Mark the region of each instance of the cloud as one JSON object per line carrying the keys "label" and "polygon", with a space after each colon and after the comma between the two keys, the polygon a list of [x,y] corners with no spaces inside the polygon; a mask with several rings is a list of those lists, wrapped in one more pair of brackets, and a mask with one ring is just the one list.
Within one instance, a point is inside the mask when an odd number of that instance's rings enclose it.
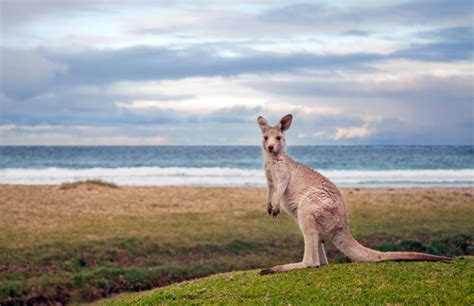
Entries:
{"label": "cloud", "polygon": [[359,127],[337,128],[335,134],[331,137],[336,140],[352,138],[365,138],[370,135],[374,133],[374,130],[370,129],[369,129],[367,125],[366,125]]}
{"label": "cloud", "polygon": [[271,74],[295,72],[311,69],[322,71],[366,71],[375,70],[375,64],[392,59],[404,59],[427,61],[441,61],[470,60],[473,55],[472,41],[468,38],[472,37],[472,29],[454,28],[420,34],[438,40],[434,42],[413,44],[408,47],[389,54],[363,53],[339,54],[321,54],[306,52],[292,52],[285,54],[247,49],[243,54],[235,57],[219,56],[219,47],[213,50],[203,46],[195,46],[183,49],[174,49],[159,47],[136,47],[117,49],[95,50],[85,50],[74,52],[58,52],[43,50],[38,52],[3,49],[2,80],[6,94],[19,94],[19,90],[27,88],[22,94],[34,93],[39,85],[50,85],[54,82],[54,86],[66,86],[72,84],[106,84],[121,81],[169,80],[196,77],[222,76],[226,77],[245,74]]}
{"label": "cloud", "polygon": [[472,91],[472,78],[467,75],[460,75],[441,77],[435,77],[430,75],[410,76],[399,78],[394,77],[380,80],[373,76],[362,79],[356,79],[359,75],[355,74],[350,77],[341,78],[334,75],[332,79],[319,77],[307,78],[300,79],[296,77],[292,80],[262,80],[246,84],[258,90],[262,90],[277,95],[311,97],[315,98],[318,97],[384,99],[390,99],[411,102],[418,100],[418,103],[424,102],[419,99],[434,101],[444,101],[449,100],[453,102],[470,100],[474,99],[474,94]]}
{"label": "cloud", "polygon": [[126,128],[118,126],[98,126],[76,125],[14,125],[9,124],[5,125],[0,125],[0,145],[101,145],[105,144],[112,145],[162,145],[168,142],[168,138],[158,135],[164,133],[161,131],[153,131],[153,133],[137,133],[136,128]]}
{"label": "cloud", "polygon": [[47,56],[66,64],[69,68],[69,73],[63,78],[62,82],[88,83],[107,83],[117,81],[158,80],[175,79],[202,76],[229,76],[250,73],[271,73],[286,72],[313,67],[323,69],[335,68],[347,70],[367,68],[366,64],[380,59],[380,55],[374,54],[352,54],[344,55],[302,53],[281,54],[268,52],[255,52],[237,57],[224,57],[211,53],[206,48],[194,47],[182,50],[148,47],[134,47],[115,50],[88,50],[83,52],[56,54],[52,53]]}
{"label": "cloud", "polygon": [[53,80],[58,76],[67,73],[67,65],[50,60],[43,56],[35,52],[31,51],[14,50],[2,48],[0,50],[1,54],[0,59],[0,79],[4,93],[11,97],[25,97],[42,90],[42,88],[47,83]]}
{"label": "cloud", "polygon": [[33,51],[26,51],[10,49],[2,49],[2,81],[5,95],[21,95],[25,96],[36,94],[42,88],[46,91],[50,86],[57,87],[84,84],[108,84],[116,82],[134,81],[173,80],[195,77],[203,77],[220,76],[227,77],[245,74],[265,74],[294,73],[309,70],[324,72],[356,71],[365,72],[374,71],[377,64],[395,59],[402,59],[445,62],[464,60],[471,60],[473,56],[473,47],[472,42],[473,30],[469,27],[456,27],[420,32],[419,36],[429,42],[412,44],[407,47],[387,54],[371,53],[357,53],[341,54],[295,51],[286,53],[263,51],[250,48],[243,49],[236,46],[236,56],[225,56],[226,52],[232,52],[232,45],[226,44],[222,45],[214,44],[211,48],[208,44],[190,46],[185,48],[174,48],[143,46],[117,49],[91,49],[61,52],[45,49]]}
{"label": "cloud", "polygon": [[[130,137],[154,137],[156,131],[171,144],[228,143],[250,144],[255,143],[253,128],[256,116],[263,115],[273,123],[287,113],[292,112],[299,123],[292,128],[292,144],[324,143],[382,143],[388,140],[401,144],[420,143],[414,140],[415,130],[418,139],[429,139],[429,143],[470,143],[473,127],[471,78],[458,76],[391,79],[374,82],[372,73],[354,73],[343,77],[334,74],[330,80],[306,75],[307,74],[232,78],[235,87],[229,87],[228,78],[205,78],[146,83],[117,83],[109,87],[68,87],[18,102],[14,100],[5,103],[0,120],[0,124],[11,125],[49,126],[76,136],[105,138],[126,135]],[[197,100],[205,101],[214,94],[226,96],[226,91],[229,96],[249,95],[247,99],[241,97],[229,104],[208,103],[198,104]],[[170,97],[169,101],[149,101],[137,108],[133,98],[141,94],[142,89],[145,97],[152,97],[155,92],[165,98]],[[93,134],[85,134],[79,129],[64,130],[61,126],[85,126],[97,126]],[[117,127],[115,133],[104,135],[106,126]],[[261,91],[244,91],[243,83]],[[241,105],[250,98],[254,100],[255,104]],[[188,84],[196,84],[200,91],[196,92]],[[47,129],[37,129],[41,133],[52,135]],[[203,90],[202,84],[209,84],[207,90]],[[177,93],[181,93],[182,97],[171,98]],[[297,138],[297,134],[305,134],[304,138]],[[119,106],[116,101],[125,101]],[[199,129],[199,134],[190,133]],[[42,110],[32,112],[32,108]],[[164,129],[160,133],[156,128]],[[252,79],[252,84],[245,83]],[[32,133],[31,129],[24,131]]]}
{"label": "cloud", "polygon": [[271,113],[280,115],[285,112],[290,112],[297,113],[304,117],[327,116],[337,116],[343,113],[341,109],[337,107],[328,106],[322,105],[303,105],[296,102],[289,103],[289,102],[268,102],[264,105]]}
{"label": "cloud", "polygon": [[52,0],[35,1],[33,0],[2,0],[0,4],[1,20],[2,27],[7,26],[15,25],[35,19],[43,16],[46,14],[68,11],[73,11],[82,8],[86,8],[91,5],[94,1],[90,1],[86,0],[82,1],[70,0],[72,1]]}
{"label": "cloud", "polygon": [[94,12],[100,12],[107,13],[116,8],[133,4],[139,6],[162,5],[175,5],[180,1],[160,0],[106,0],[102,1],[90,0],[70,0],[66,1],[60,0],[3,0],[0,2],[1,22],[1,26],[6,27],[17,26],[25,23],[29,23],[38,19],[46,19],[51,16],[72,15],[77,15],[81,13]]}
{"label": "cloud", "polygon": [[123,136],[101,137],[83,137],[76,135],[67,135],[55,133],[44,133],[40,134],[25,134],[19,135],[13,134],[1,135],[0,145],[60,145],[79,146],[109,145],[118,145],[122,146],[126,145],[145,146],[150,145],[154,146],[159,145],[163,145],[167,143],[167,139],[162,137],[129,137]]}
{"label": "cloud", "polygon": [[[255,144],[260,140],[254,117],[261,114],[272,122],[291,111],[297,120],[288,136],[296,144],[406,143],[471,143],[474,126],[472,115],[472,39],[473,35],[471,2],[454,0],[447,6],[443,1],[363,2],[342,3],[328,2],[294,4],[287,1],[234,4],[203,0],[197,2],[171,1],[62,1],[4,0],[2,4],[2,34],[6,28],[1,55],[0,122],[3,138],[24,143],[81,141],[80,137],[92,139],[90,143],[108,142],[153,143],[184,144]],[[92,26],[86,27],[68,24],[68,18]]]}
{"label": "cloud", "polygon": [[472,40],[474,36],[474,30],[472,26],[468,27],[463,27],[445,28],[435,31],[421,32],[418,36],[434,41],[427,43],[416,43],[412,44],[407,48],[393,53],[391,57],[397,57],[427,61],[445,61],[472,60],[474,53],[474,46]]}
{"label": "cloud", "polygon": [[470,0],[453,0],[448,6],[443,0],[425,0],[423,1],[408,1],[400,3],[390,3],[385,4],[369,2],[360,2],[354,5],[347,5],[302,3],[286,5],[278,8],[271,8],[261,15],[261,21],[270,22],[276,24],[285,24],[307,28],[308,25],[317,26],[319,30],[324,29],[344,31],[352,30],[356,28],[359,30],[386,27],[403,24],[417,25],[430,24],[434,22],[438,24],[448,23],[449,24],[460,20],[469,21],[471,17],[472,5]]}
{"label": "cloud", "polygon": [[12,124],[3,124],[5,125],[0,125],[0,133],[7,131],[12,130],[16,128],[16,125]]}
{"label": "cloud", "polygon": [[[261,80],[249,85],[281,99],[287,99],[294,105],[300,104],[310,106],[316,104],[320,107],[329,106],[339,111],[333,114],[308,115],[302,110],[296,117],[302,126],[296,133],[304,133],[306,141],[313,137],[319,141],[330,139],[337,141],[362,140],[366,143],[384,143],[388,140],[396,144],[417,144],[423,139],[428,144],[449,144],[472,143],[472,132],[474,128],[474,121],[472,117],[472,102],[474,98],[471,76],[462,74],[437,77],[431,75],[413,74],[387,76],[387,72],[379,71],[374,74],[369,73],[362,75],[356,73],[344,76],[334,75],[330,78],[301,76],[284,81],[276,79]],[[441,68],[434,66],[435,71]]]}

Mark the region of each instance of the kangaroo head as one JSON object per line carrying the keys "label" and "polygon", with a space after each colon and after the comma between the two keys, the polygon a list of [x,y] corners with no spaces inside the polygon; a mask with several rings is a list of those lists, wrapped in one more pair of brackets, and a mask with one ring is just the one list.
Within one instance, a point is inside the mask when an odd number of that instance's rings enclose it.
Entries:
{"label": "kangaroo head", "polygon": [[263,137],[262,145],[264,150],[265,151],[274,155],[277,155],[283,152],[284,154],[286,151],[286,143],[284,135],[284,132],[289,129],[292,121],[293,116],[290,114],[288,114],[279,121],[277,125],[273,126],[268,125],[267,121],[261,116],[258,117],[257,121],[262,131]]}

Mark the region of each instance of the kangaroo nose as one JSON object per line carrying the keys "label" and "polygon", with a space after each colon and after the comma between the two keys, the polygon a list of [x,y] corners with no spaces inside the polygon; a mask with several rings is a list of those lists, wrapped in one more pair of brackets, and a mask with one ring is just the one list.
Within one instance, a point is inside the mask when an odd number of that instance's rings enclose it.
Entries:
{"label": "kangaroo nose", "polygon": [[269,147],[268,145],[268,149],[271,153],[274,148],[272,145],[271,145]]}

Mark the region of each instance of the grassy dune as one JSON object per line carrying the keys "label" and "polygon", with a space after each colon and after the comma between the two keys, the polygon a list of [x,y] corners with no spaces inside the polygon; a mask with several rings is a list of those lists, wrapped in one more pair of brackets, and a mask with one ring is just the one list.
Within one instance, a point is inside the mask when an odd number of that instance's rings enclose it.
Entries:
{"label": "grassy dune", "polygon": [[347,264],[331,265],[317,269],[307,269],[275,275],[259,276],[257,270],[219,274],[203,279],[185,282],[141,293],[127,294],[111,299],[100,301],[96,305],[146,305],[169,304],[175,305],[190,304],[243,304],[254,305],[311,304],[315,305],[328,304],[372,304],[383,305],[404,304],[411,305],[434,304],[471,305],[474,301],[474,256],[461,260],[457,260],[450,264],[421,262],[413,263],[390,262],[377,264]]}
{"label": "grassy dune", "polygon": [[[168,187],[164,188],[122,187],[88,182],[64,186],[26,186],[0,185],[0,303],[35,302],[50,303],[57,302],[92,301],[118,292],[144,290],[184,280],[227,271],[253,269],[298,260],[302,255],[303,240],[296,225],[285,213],[274,220],[265,214],[265,190],[253,188],[210,188]],[[454,189],[370,190],[347,189],[342,192],[349,207],[351,227],[354,235],[366,245],[385,250],[408,249],[455,255],[472,253],[470,244],[474,230],[474,189]],[[345,262],[344,258],[329,246],[329,260],[333,262]]]}

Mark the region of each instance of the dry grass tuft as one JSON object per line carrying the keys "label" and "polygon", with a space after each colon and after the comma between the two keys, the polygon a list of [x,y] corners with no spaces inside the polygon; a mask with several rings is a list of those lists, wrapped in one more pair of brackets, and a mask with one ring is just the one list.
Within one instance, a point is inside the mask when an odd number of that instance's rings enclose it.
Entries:
{"label": "dry grass tuft", "polygon": [[70,182],[64,183],[59,186],[59,189],[63,190],[67,190],[79,187],[80,186],[89,186],[87,187],[95,186],[111,188],[119,188],[119,186],[114,183],[102,181],[103,180],[85,180],[87,181],[82,181]]}

